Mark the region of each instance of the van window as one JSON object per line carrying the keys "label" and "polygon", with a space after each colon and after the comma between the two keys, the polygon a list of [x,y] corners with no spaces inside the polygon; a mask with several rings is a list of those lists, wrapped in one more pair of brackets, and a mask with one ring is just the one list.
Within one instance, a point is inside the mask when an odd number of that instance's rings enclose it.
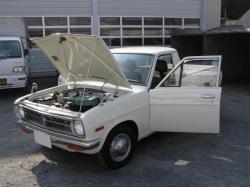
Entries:
{"label": "van window", "polygon": [[0,59],[11,58],[21,58],[22,56],[21,48],[20,43],[19,41],[10,40],[6,41],[8,40],[4,41],[0,41]]}

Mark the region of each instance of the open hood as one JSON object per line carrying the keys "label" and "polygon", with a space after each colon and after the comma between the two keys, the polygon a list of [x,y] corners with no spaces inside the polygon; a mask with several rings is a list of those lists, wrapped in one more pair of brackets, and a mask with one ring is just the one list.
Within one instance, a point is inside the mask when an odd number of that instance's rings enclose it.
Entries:
{"label": "open hood", "polygon": [[103,40],[95,36],[82,35],[62,34],[56,34],[40,39],[34,40],[34,42],[45,54],[50,60],[58,71],[63,77],[67,82],[80,81],[90,79],[100,79],[105,80],[115,85],[127,88],[131,88],[131,87],[122,71],[120,69],[109,49],[103,41]]}

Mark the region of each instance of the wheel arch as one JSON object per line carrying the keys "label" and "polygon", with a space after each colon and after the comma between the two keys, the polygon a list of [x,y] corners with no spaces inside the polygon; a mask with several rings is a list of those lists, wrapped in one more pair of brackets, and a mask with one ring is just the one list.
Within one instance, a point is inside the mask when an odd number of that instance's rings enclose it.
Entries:
{"label": "wheel arch", "polygon": [[137,142],[139,138],[139,132],[140,134],[138,124],[134,121],[136,120],[128,119],[124,119],[124,120],[117,122],[112,127],[108,129],[107,130],[104,136],[103,135],[103,140],[101,144],[101,148],[102,147],[104,143],[106,140],[106,139],[113,130],[122,126],[127,126],[131,128],[135,131],[137,138]]}
{"label": "wheel arch", "polygon": [[[136,123],[132,120],[127,120],[119,123],[112,128],[107,132],[106,137],[103,143],[102,147],[98,153],[97,156],[100,162],[104,167],[108,167],[112,169],[116,169],[121,167],[127,164],[132,157],[135,149],[136,142],[138,139],[138,128]],[[115,160],[112,157],[110,150],[111,150],[111,146],[113,143],[114,138],[119,134],[116,133],[121,133],[123,128],[125,133],[126,131],[130,137],[130,148],[127,148],[126,152],[124,153],[126,156],[120,160]],[[135,134],[131,132],[134,130]],[[115,149],[114,146],[113,149]]]}
{"label": "wheel arch", "polygon": [[135,121],[131,120],[128,120],[121,122],[117,124],[117,125],[112,128],[108,134],[114,129],[122,126],[127,126],[128,125],[136,134],[137,139],[138,141],[139,134],[139,130],[138,126]]}

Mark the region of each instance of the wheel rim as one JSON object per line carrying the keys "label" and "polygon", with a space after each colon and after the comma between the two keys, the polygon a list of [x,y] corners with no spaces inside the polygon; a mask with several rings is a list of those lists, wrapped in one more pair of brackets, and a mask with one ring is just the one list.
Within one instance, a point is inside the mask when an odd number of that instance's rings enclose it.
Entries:
{"label": "wheel rim", "polygon": [[110,155],[113,160],[117,162],[124,161],[122,160],[126,159],[130,152],[131,148],[131,141],[130,137],[126,134],[122,133],[123,134],[117,134],[119,135],[115,136],[110,145]]}

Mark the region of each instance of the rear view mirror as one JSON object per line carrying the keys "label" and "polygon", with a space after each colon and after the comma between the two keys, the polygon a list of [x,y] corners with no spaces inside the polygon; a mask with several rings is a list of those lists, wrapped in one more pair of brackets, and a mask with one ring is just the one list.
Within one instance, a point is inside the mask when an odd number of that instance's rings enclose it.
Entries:
{"label": "rear view mirror", "polygon": [[27,56],[29,53],[29,49],[24,49],[24,56]]}

